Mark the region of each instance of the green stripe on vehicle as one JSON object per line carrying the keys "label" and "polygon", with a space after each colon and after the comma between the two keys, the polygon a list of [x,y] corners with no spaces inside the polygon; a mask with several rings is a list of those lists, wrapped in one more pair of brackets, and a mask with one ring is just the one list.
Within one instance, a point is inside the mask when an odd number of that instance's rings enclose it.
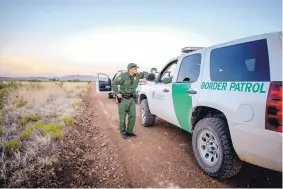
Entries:
{"label": "green stripe on vehicle", "polygon": [[174,108],[175,113],[178,121],[182,129],[183,128],[185,130],[190,132],[191,130],[190,128],[189,115],[192,105],[192,98],[185,92],[190,88],[190,84],[188,83],[173,83],[172,86],[172,93]]}

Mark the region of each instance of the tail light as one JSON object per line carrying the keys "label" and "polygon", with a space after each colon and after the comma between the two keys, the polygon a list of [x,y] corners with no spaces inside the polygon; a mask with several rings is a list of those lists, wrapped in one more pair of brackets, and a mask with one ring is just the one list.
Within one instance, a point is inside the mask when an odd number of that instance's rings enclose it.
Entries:
{"label": "tail light", "polygon": [[268,130],[270,130],[283,133],[282,132],[282,81],[275,81],[270,83],[266,106],[266,116],[265,123],[266,121],[265,128]]}

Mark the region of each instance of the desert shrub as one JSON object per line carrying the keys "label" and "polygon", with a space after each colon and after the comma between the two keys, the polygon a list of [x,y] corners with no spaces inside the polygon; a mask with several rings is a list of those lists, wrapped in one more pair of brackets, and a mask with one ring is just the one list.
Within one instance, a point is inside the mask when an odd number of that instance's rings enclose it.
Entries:
{"label": "desert shrub", "polygon": [[73,103],[72,106],[74,107],[83,105],[83,103],[81,101],[77,101]]}
{"label": "desert shrub", "polygon": [[7,98],[9,94],[9,92],[6,88],[2,88],[1,90],[0,88],[0,109],[3,109],[4,105],[6,102]]}
{"label": "desert shrub", "polygon": [[67,80],[67,82],[85,82],[79,79],[74,79],[72,80]]}
{"label": "desert shrub", "polygon": [[32,132],[35,127],[35,125],[31,125],[27,126],[25,130],[20,133],[20,139],[24,139],[30,137]]}
{"label": "desert shrub", "polygon": [[1,82],[0,85],[0,89],[7,89],[12,90],[10,89],[15,89],[19,88],[20,85],[16,82],[18,81],[8,81],[7,83]]}
{"label": "desert shrub", "polygon": [[64,136],[64,132],[60,129],[58,129],[54,130],[51,134],[51,137],[55,139],[58,139],[63,137]]}
{"label": "desert shrub", "polygon": [[63,126],[59,123],[51,123],[43,125],[42,130],[42,132],[44,135],[50,132],[54,132],[55,130],[63,128],[61,127]]}
{"label": "desert shrub", "polygon": [[30,137],[31,133],[32,133],[33,129],[38,128],[42,128],[43,126],[43,122],[44,121],[41,120],[37,121],[37,122],[27,126],[24,131],[23,130],[20,134],[20,139],[22,139]]}
{"label": "desert shrub", "polygon": [[22,97],[19,99],[15,100],[14,105],[15,103],[17,107],[21,107],[25,106],[28,102],[23,99],[23,97]]}
{"label": "desert shrub", "polygon": [[55,139],[61,138],[63,135],[64,134],[62,130],[62,125],[59,123],[51,123],[49,124],[43,125],[42,130],[42,134],[45,135],[48,133],[50,133],[51,137]]}
{"label": "desert shrub", "polygon": [[5,131],[0,125],[0,136],[4,134],[5,132]]}
{"label": "desert shrub", "polygon": [[32,79],[28,81],[32,82],[42,82],[42,80],[34,79]]}
{"label": "desert shrub", "polygon": [[4,122],[6,119],[6,117],[1,114],[3,113],[0,113],[0,124]]}
{"label": "desert shrub", "polygon": [[43,122],[44,121],[40,120],[34,123],[34,124],[36,128],[42,128],[43,126]]}
{"label": "desert shrub", "polygon": [[65,123],[66,126],[73,126],[74,124],[73,118],[70,116],[65,116],[60,119]]}
{"label": "desert shrub", "polygon": [[0,81],[0,89],[6,88],[7,86],[7,84],[6,84],[2,81]]}
{"label": "desert shrub", "polygon": [[83,102],[79,101],[75,101],[77,102],[73,102],[72,106],[73,104],[73,107],[79,106],[82,106],[83,104]]}
{"label": "desert shrub", "polygon": [[15,81],[10,81],[7,86],[8,88],[13,89],[17,89],[19,87],[17,82]]}
{"label": "desert shrub", "polygon": [[19,149],[20,145],[20,140],[18,139],[12,139],[4,141],[3,146],[4,150],[7,152],[11,152],[16,150]]}
{"label": "desert shrub", "polygon": [[52,79],[49,79],[49,81],[53,81],[54,82],[55,81],[59,81],[59,79],[54,78],[50,78]]}
{"label": "desert shrub", "polygon": [[49,112],[48,117],[53,118],[57,118],[59,115],[56,113],[50,113]]}
{"label": "desert shrub", "polygon": [[39,116],[41,115],[33,114],[25,114],[25,115],[21,117],[20,122],[20,124],[24,125],[30,121],[39,121],[41,117]]}

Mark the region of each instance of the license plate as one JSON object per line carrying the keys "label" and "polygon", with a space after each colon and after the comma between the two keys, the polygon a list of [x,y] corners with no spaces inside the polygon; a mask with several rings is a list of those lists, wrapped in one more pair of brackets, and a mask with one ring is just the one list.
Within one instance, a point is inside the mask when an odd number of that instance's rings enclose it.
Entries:
{"label": "license plate", "polygon": [[109,89],[111,87],[109,86],[105,86],[106,89]]}

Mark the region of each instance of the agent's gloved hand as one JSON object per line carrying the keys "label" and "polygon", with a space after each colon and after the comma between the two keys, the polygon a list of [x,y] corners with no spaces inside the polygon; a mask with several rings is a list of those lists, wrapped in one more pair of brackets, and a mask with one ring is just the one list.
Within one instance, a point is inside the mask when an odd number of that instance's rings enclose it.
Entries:
{"label": "agent's gloved hand", "polygon": [[122,94],[118,93],[120,94],[117,94],[117,97],[120,99],[122,99]]}

